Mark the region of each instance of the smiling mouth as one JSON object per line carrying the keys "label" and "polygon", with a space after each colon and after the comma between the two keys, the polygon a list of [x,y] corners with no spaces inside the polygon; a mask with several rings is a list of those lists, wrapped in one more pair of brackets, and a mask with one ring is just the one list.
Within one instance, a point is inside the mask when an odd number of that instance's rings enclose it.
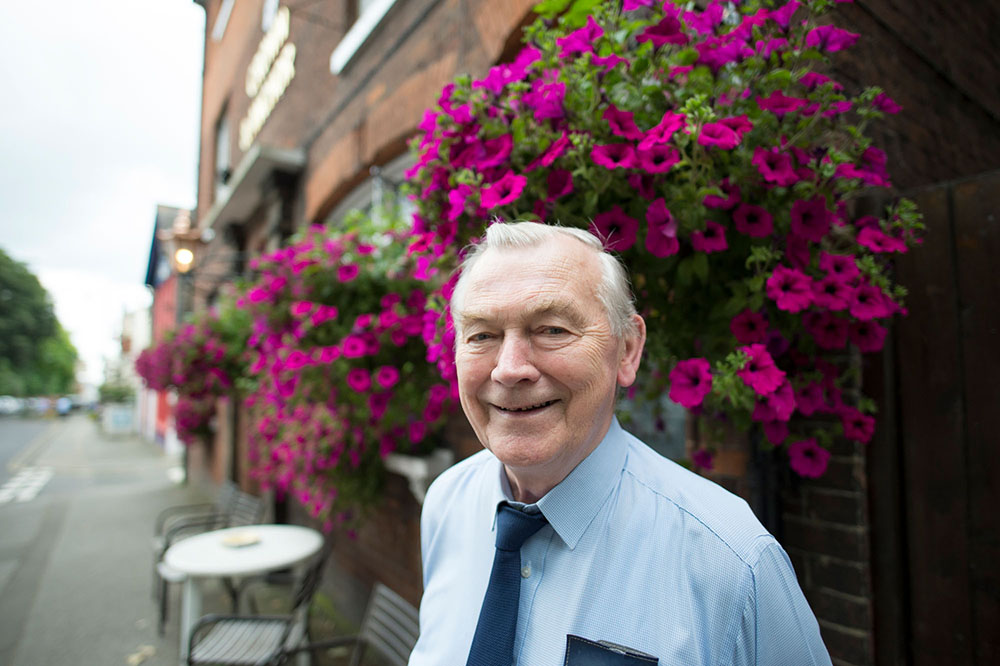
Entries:
{"label": "smiling mouth", "polygon": [[508,408],[498,405],[493,405],[494,407],[503,412],[510,413],[526,413],[541,410],[557,402],[557,399],[523,407],[513,408]]}

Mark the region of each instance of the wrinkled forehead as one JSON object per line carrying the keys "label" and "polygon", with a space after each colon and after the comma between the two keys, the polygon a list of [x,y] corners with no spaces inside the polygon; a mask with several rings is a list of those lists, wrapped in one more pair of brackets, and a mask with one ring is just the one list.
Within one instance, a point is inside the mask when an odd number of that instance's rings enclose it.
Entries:
{"label": "wrinkled forehead", "polygon": [[597,289],[601,278],[599,261],[596,254],[580,243],[574,241],[567,246],[552,242],[529,248],[506,249],[492,248],[482,254],[460,281],[453,300],[453,313],[457,323],[463,319],[488,316],[494,318],[510,313],[587,311],[598,304]]}

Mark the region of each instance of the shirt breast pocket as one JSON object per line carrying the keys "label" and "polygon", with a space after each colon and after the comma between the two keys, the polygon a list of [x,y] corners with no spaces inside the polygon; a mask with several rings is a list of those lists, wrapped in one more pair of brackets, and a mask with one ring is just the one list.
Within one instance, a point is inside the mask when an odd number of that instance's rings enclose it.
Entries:
{"label": "shirt breast pocket", "polygon": [[658,664],[658,657],[624,646],[606,641],[594,641],[573,635],[567,635],[567,645],[564,666],[649,666]]}

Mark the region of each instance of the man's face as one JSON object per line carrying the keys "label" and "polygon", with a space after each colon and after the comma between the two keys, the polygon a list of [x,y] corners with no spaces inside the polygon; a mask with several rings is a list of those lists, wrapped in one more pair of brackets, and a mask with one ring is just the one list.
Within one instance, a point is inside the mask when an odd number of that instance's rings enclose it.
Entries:
{"label": "man's face", "polygon": [[481,442],[505,465],[516,498],[535,500],[558,483],[597,446],[611,423],[617,385],[628,386],[634,379],[642,342],[623,344],[613,336],[606,314],[595,293],[601,277],[597,253],[574,239],[558,237],[532,249],[486,251],[466,277],[457,315],[457,367],[461,404]]}

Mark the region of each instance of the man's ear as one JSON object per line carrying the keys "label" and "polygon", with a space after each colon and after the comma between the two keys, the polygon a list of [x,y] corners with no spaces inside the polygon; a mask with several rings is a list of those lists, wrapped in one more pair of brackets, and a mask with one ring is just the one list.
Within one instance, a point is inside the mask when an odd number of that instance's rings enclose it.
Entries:
{"label": "man's ear", "polygon": [[635,333],[625,339],[619,363],[617,377],[618,385],[624,388],[631,386],[635,381],[646,339],[646,325],[641,315],[635,314],[632,318]]}

